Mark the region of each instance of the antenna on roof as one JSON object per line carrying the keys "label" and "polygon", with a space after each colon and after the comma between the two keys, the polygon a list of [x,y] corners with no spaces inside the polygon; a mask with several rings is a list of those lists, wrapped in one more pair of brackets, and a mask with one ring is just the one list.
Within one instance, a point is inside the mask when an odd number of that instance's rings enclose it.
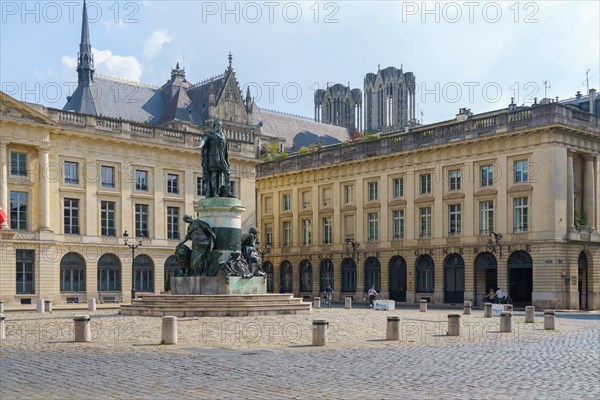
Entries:
{"label": "antenna on roof", "polygon": [[544,81],[544,85],[545,91],[544,98],[547,98],[547,91],[550,87],[551,88],[550,82],[547,80]]}
{"label": "antenna on roof", "polygon": [[[589,68],[586,72],[586,78],[583,83],[587,84],[586,85],[586,90],[589,94],[589,80],[590,76],[589,75],[590,70]],[[592,78],[594,77],[592,76],[591,76]]]}

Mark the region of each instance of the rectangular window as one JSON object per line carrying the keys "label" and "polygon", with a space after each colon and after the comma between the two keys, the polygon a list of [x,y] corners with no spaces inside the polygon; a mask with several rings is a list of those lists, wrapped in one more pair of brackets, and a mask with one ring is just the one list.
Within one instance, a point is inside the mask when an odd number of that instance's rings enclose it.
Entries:
{"label": "rectangular window", "polygon": [[273,225],[271,224],[265,224],[265,240],[266,244],[272,245],[273,243]]}
{"label": "rectangular window", "polygon": [[101,166],[101,185],[102,187],[113,188],[115,187],[115,171],[114,167],[108,166]]}
{"label": "rectangular window", "polygon": [[27,192],[10,191],[10,228],[16,230],[27,230]]}
{"label": "rectangular window", "polygon": [[291,245],[291,222],[289,221],[285,221],[284,223],[283,221],[282,238],[282,243],[283,247],[286,247]]}
{"label": "rectangular window", "polygon": [[432,235],[432,207],[421,207],[419,209],[420,227],[419,234],[420,238],[430,238]]}
{"label": "rectangular window", "polygon": [[327,217],[323,218],[323,244],[332,244],[332,221],[331,217]]}
{"label": "rectangular window", "polygon": [[323,200],[323,206],[324,208],[333,206],[332,205],[332,189],[330,188],[325,188],[322,190]]}
{"label": "rectangular window", "polygon": [[449,210],[449,228],[448,232],[449,236],[457,236],[461,234],[462,219],[461,204],[453,204],[448,206]]}
{"label": "rectangular window", "polygon": [[392,210],[392,236],[393,240],[400,240],[404,239],[404,226],[405,222],[404,217],[404,210]]}
{"label": "rectangular window", "polygon": [[311,193],[308,191],[304,191],[301,195],[302,209],[310,209],[311,203]]}
{"label": "rectangular window", "polygon": [[80,234],[79,223],[79,199],[74,199],[64,198],[64,234]]}
{"label": "rectangular window", "polygon": [[272,197],[265,197],[264,200],[264,213],[267,214],[272,214],[273,212],[273,201]]}
{"label": "rectangular window", "polygon": [[68,184],[78,184],[79,182],[78,171],[78,163],[76,162],[65,161],[64,164],[64,182]]}
{"label": "rectangular window", "polygon": [[352,185],[345,185],[344,188],[344,204],[348,205],[349,204],[353,204],[354,202],[354,186]]}
{"label": "rectangular window", "polygon": [[180,239],[179,220],[179,207],[167,207],[167,239]]}
{"label": "rectangular window", "polygon": [[367,217],[368,223],[368,241],[372,242],[380,240],[379,239],[379,227],[378,212],[374,212],[372,213],[368,213]]}
{"label": "rectangular window", "polygon": [[230,179],[230,191],[232,196],[236,198],[239,198],[240,194],[239,183],[236,179]]}
{"label": "rectangular window", "polygon": [[354,215],[348,215],[344,216],[344,239],[347,239],[354,240],[354,232],[355,228]]}
{"label": "rectangular window", "polygon": [[513,198],[514,210],[514,221],[513,232],[528,232],[528,197],[522,197],[520,198]]}
{"label": "rectangular window", "polygon": [[105,201],[101,201],[101,236],[116,236],[115,219],[115,202]]}
{"label": "rectangular window", "polygon": [[136,190],[139,191],[148,191],[148,172],[143,170],[136,170],[135,174],[136,180]]}
{"label": "rectangular window", "polygon": [[403,197],[404,193],[404,185],[403,178],[394,178],[392,181],[392,190],[393,198],[399,198]]}
{"label": "rectangular window", "polygon": [[206,195],[206,190],[202,176],[197,176],[196,179],[196,196],[201,197],[207,196]]}
{"label": "rectangular window", "polygon": [[142,236],[146,238],[150,237],[149,233],[149,229],[148,220],[149,214],[148,209],[149,209],[148,205],[142,204],[135,204],[135,227],[136,229],[135,236]]}
{"label": "rectangular window", "polygon": [[167,174],[167,193],[174,194],[178,194],[179,192],[179,175],[175,174]]}
{"label": "rectangular window", "polygon": [[368,182],[368,201],[374,201],[378,200],[378,182],[374,181],[372,182]]}
{"label": "rectangular window", "polygon": [[494,229],[494,223],[493,225],[494,217],[493,200],[488,200],[486,201],[482,201],[479,203],[480,221],[479,219],[480,231],[480,235],[489,235]]}
{"label": "rectangular window", "polygon": [[517,183],[521,183],[528,182],[528,160],[519,160],[514,162],[514,182]]}
{"label": "rectangular window", "polygon": [[432,176],[428,173],[429,174],[421,174],[420,177],[420,194],[423,195],[430,194],[431,192],[431,180]]}
{"label": "rectangular window", "polygon": [[311,244],[311,220],[302,220],[302,245],[307,246]]}
{"label": "rectangular window", "polygon": [[449,189],[450,191],[454,191],[461,190],[461,171],[459,170],[451,170],[453,171],[449,171]]}
{"label": "rectangular window", "polygon": [[20,152],[10,152],[11,159],[11,165],[10,174],[14,176],[27,176],[27,154]]}
{"label": "rectangular window", "polygon": [[35,250],[16,250],[16,294],[34,294],[34,272]]}
{"label": "rectangular window", "polygon": [[291,211],[291,195],[289,194],[283,194],[282,197],[282,211],[285,212]]}
{"label": "rectangular window", "polygon": [[493,165],[489,164],[491,165],[480,166],[481,178],[481,187],[489,187],[493,186],[494,174],[494,170]]}

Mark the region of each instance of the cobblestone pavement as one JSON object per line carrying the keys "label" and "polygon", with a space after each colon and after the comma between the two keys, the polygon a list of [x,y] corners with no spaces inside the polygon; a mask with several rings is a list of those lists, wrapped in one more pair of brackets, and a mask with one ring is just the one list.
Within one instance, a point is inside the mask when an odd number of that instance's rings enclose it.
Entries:
{"label": "cobblestone pavement", "polygon": [[[499,333],[499,318],[484,319],[482,310],[461,318],[462,333],[458,339],[446,335],[448,310],[431,310],[425,313],[407,309],[386,312],[361,309],[314,310],[310,315],[298,315],[228,318],[182,318],[178,319],[179,345],[160,346],[161,318],[119,316],[114,309],[92,312],[92,343],[73,343],[73,316],[85,312],[68,310],[44,314],[12,312],[6,314],[6,339],[0,347],[0,399],[94,399],[117,398],[140,399],[194,398],[211,399],[234,398],[270,398],[427,399],[482,398],[505,399],[572,398],[587,399],[600,397],[600,315],[596,313],[559,313],[556,318],[557,331],[543,331],[543,314],[536,314],[536,324],[524,324],[524,313],[514,312],[512,333]],[[328,344],[324,347],[311,347],[311,321],[318,318],[329,321]],[[385,341],[386,316],[400,316],[400,341]]]}

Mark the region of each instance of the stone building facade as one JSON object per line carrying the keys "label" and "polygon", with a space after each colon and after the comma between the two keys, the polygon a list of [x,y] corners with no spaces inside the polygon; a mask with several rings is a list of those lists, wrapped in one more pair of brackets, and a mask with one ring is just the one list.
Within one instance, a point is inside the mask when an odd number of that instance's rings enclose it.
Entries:
{"label": "stone building facade", "polygon": [[541,307],[599,310],[600,301],[600,125],[598,116],[571,106],[550,102],[530,107],[514,107],[474,116],[464,108],[454,120],[383,135],[380,139],[326,147],[314,153],[293,155],[284,160],[262,164],[257,168],[258,212],[261,241],[273,244],[266,258],[266,267],[274,282],[270,290],[310,297],[320,294],[327,283],[332,284],[338,301],[348,295],[361,301],[372,284],[383,297],[413,304],[424,298],[435,303],[461,303],[466,299],[480,305],[489,288],[499,287],[517,305],[534,305]]}

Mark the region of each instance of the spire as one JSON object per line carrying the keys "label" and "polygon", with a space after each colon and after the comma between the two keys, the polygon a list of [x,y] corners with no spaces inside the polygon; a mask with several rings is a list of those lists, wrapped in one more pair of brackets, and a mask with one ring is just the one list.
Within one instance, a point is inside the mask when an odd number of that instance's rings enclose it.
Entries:
{"label": "spire", "polygon": [[179,78],[184,79],[185,79],[185,68],[180,68],[180,65],[178,61],[174,69],[171,69],[171,79]]}
{"label": "spire", "polygon": [[229,52],[228,59],[229,64],[228,69],[231,70],[232,68],[232,56],[231,52]]}
{"label": "spire", "polygon": [[93,81],[94,67],[92,49],[90,42],[88,19],[86,1],[84,0],[83,6],[81,40],[79,48],[77,72],[78,72],[78,84],[81,86],[89,86],[90,82]]}

